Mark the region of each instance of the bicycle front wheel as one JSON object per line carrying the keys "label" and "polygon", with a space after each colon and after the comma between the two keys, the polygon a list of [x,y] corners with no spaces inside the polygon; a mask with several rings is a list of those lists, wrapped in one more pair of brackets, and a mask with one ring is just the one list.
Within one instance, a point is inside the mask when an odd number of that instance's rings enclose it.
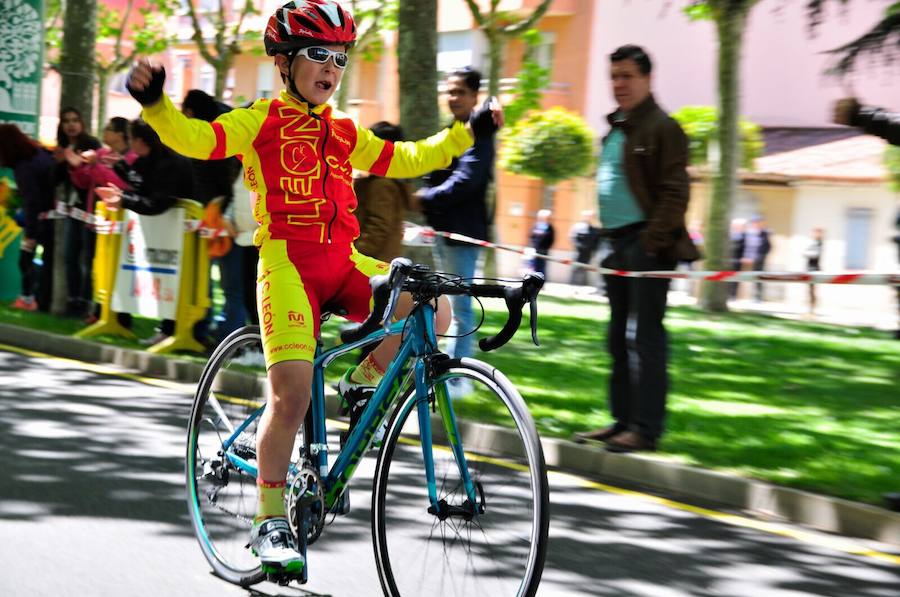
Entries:
{"label": "bicycle front wheel", "polygon": [[[547,475],[539,438],[527,407],[513,385],[498,370],[473,358],[449,361],[430,389],[438,401],[429,422],[433,438],[433,456],[437,498],[443,505],[436,510],[430,503],[425,481],[425,468],[415,388],[410,389],[394,413],[377,465],[373,495],[373,537],[377,565],[384,594],[394,597],[489,595],[493,597],[534,596],[540,581],[546,552],[549,516]],[[458,420],[454,431],[452,409],[472,412],[489,410],[503,414],[504,426],[475,425]],[[464,451],[466,466],[473,483],[475,500],[474,504],[464,486],[458,457],[450,446],[458,442]],[[447,399],[447,387],[471,389],[463,398]]]}
{"label": "bicycle front wheel", "polygon": [[257,509],[257,488],[255,475],[238,465],[235,456],[251,468],[256,466],[256,428],[260,418],[252,419],[245,429],[240,429],[265,403],[265,366],[260,362],[261,348],[259,329],[254,326],[235,331],[219,345],[208,362],[201,376],[195,396],[189,425],[186,461],[186,483],[188,507],[195,533],[204,555],[217,575],[234,584],[249,586],[265,579],[258,560],[246,547],[251,524]]}

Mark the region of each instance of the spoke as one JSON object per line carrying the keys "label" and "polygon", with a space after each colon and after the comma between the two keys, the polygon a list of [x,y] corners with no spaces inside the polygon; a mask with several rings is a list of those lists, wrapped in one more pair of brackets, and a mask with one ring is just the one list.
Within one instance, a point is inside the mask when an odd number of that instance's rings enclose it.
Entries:
{"label": "spoke", "polygon": [[214,392],[210,389],[208,400],[208,402],[219,417],[220,421],[225,425],[230,434],[234,434],[235,428],[221,406]]}

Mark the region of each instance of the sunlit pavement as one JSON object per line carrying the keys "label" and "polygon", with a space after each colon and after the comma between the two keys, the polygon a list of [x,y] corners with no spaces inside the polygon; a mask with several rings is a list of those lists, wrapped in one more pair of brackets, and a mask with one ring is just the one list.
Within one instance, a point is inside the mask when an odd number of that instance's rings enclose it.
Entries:
{"label": "sunlit pavement", "polygon": [[[370,485],[375,458],[367,458],[353,483],[351,516],[334,521],[310,553],[311,581],[303,589],[262,584],[249,592],[212,577],[192,534],[183,491],[183,455],[191,386],[159,381],[147,383],[88,370],[77,363],[0,351],[0,441],[5,457],[0,482],[0,559],[4,562],[0,596],[211,595],[379,595],[380,591],[373,559],[369,521]],[[895,596],[900,585],[900,560],[884,545],[850,541],[868,554],[852,555],[832,537],[789,526],[787,536],[716,519],[642,493],[604,491],[593,482],[567,474],[551,473],[551,542],[540,595],[753,596],[848,595],[870,597]]]}

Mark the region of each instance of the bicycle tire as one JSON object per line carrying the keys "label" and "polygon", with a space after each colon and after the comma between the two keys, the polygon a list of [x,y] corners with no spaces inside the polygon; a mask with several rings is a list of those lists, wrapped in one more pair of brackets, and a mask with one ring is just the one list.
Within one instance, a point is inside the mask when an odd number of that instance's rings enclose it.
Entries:
{"label": "bicycle tire", "polygon": [[[430,503],[424,485],[422,452],[419,440],[415,388],[409,389],[393,413],[376,467],[372,507],[372,529],[376,563],[384,594],[391,597],[429,595],[478,595],[530,597],[536,593],[541,578],[547,549],[549,517],[549,489],[545,462],[533,419],[517,390],[500,371],[480,361],[467,358],[447,361],[431,388],[442,393],[451,379],[467,378],[476,390],[468,397],[453,401],[454,410],[466,402],[480,401],[509,415],[508,428],[478,425],[457,421],[460,438],[467,453],[468,467],[479,489],[478,499],[485,511],[474,515],[471,521],[451,517],[444,520],[426,510]],[[461,504],[465,495],[451,450],[438,448],[444,434],[439,407],[431,417],[438,498]],[[500,547],[489,540],[482,544],[489,531],[510,542]],[[523,503],[521,520],[513,520],[520,498]]]}
{"label": "bicycle tire", "polygon": [[[257,507],[257,493],[255,477],[227,463],[220,450],[224,439],[265,401],[265,368],[236,362],[251,349],[262,349],[259,326],[247,326],[232,333],[216,348],[202,372],[194,398],[188,429],[187,451],[185,464],[187,504],[194,531],[203,553],[216,575],[231,583],[245,587],[261,582],[266,578],[257,558],[246,547],[250,526]],[[255,462],[255,429],[258,419],[241,434],[243,453],[251,462]]]}

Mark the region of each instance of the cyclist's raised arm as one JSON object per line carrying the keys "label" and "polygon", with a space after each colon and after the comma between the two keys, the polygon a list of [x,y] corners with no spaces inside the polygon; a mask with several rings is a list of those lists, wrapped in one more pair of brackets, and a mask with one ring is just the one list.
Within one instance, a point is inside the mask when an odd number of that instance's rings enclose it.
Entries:
{"label": "cyclist's raised arm", "polygon": [[[142,110],[142,118],[152,126],[164,144],[181,154],[196,159],[220,159],[246,153],[246,149],[258,133],[266,114],[265,106],[253,106],[247,109],[238,108],[223,114],[211,122],[193,118],[189,118],[176,109],[168,97],[163,96],[161,101]],[[268,104],[267,100],[257,101]]]}
{"label": "cyclist's raised arm", "polygon": [[376,175],[394,178],[410,178],[420,176],[437,169],[445,168],[454,158],[459,156],[472,145],[473,140],[464,123],[456,121],[452,126],[425,139],[413,142],[403,142],[393,143],[378,138],[368,129],[357,125],[357,138],[355,146],[350,156],[351,165],[356,169],[364,170]]}
{"label": "cyclist's raised arm", "polygon": [[220,159],[243,153],[255,137],[266,114],[268,104],[263,99],[249,109],[237,109],[224,114],[212,122],[189,118],[180,112],[163,92],[166,70],[160,65],[153,66],[147,59],[140,59],[129,74],[126,86],[133,97],[143,106],[142,117],[157,133],[164,144],[183,155],[197,159]]}

